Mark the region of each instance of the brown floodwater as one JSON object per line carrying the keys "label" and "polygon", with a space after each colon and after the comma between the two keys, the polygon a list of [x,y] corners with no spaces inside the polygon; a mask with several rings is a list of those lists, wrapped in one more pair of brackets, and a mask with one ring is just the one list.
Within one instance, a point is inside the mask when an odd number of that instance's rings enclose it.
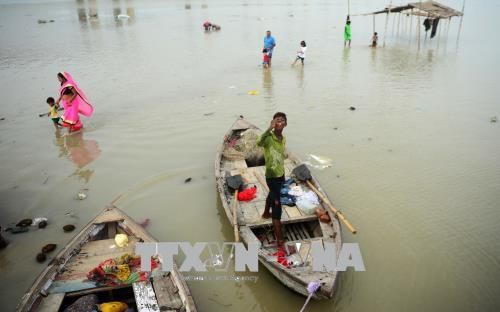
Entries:
{"label": "brown floodwater", "polygon": [[[498,77],[500,51],[498,1],[467,2],[461,36],[457,45],[458,19],[443,23],[439,37],[426,40],[422,28],[420,48],[415,35],[417,18],[410,24],[408,17],[389,16],[387,36],[384,37],[385,15],[376,18],[380,48],[368,48],[374,20],[369,16],[352,16],[352,48],[343,49],[343,27],[348,1],[254,1],[60,0],[20,1],[0,0],[0,88],[1,100],[0,119],[0,225],[4,227],[23,218],[48,217],[48,228],[15,235],[2,233],[11,244],[0,252],[0,310],[10,312],[44,266],[34,261],[37,250],[50,241],[58,244],[58,250],[74,235],[61,232],[62,225],[72,223],[79,229],[117,196],[123,194],[116,205],[138,220],[151,219],[148,230],[161,241],[232,241],[232,232],[216,193],[213,164],[217,146],[236,117],[240,115],[265,128],[275,110],[288,113],[287,141],[289,149],[305,160],[311,154],[332,158],[332,167],[313,171],[334,201],[360,232],[355,237],[344,230],[344,241],[359,243],[367,271],[343,273],[334,300],[310,302],[307,311],[499,311],[500,279],[500,122],[491,122],[492,116],[500,117]],[[189,281],[200,311],[298,311],[306,299],[285,288],[262,267],[255,281]],[[37,117],[48,109],[44,99],[58,93],[57,71],[70,71],[95,106],[95,115],[84,119],[85,130],[78,136],[55,130],[49,119]],[[271,70],[261,69],[262,37],[269,28],[278,41]],[[351,1],[351,13],[364,13],[384,8],[385,0]],[[302,39],[308,46],[305,66],[289,67]],[[207,19],[223,26],[220,32],[205,33],[200,25]],[[460,11],[463,1],[442,0]],[[88,192],[85,200],[74,199],[79,191]],[[55,21],[38,24],[39,19]],[[122,13],[129,18],[115,18]],[[257,95],[246,94],[256,89]]]}

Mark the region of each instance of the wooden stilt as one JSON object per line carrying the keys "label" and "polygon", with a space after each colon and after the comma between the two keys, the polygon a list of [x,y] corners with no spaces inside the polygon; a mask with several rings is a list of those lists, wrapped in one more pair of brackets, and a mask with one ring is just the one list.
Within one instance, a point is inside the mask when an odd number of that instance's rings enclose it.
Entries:
{"label": "wooden stilt", "polygon": [[[418,42],[417,46],[418,44],[418,51],[420,51],[420,39],[421,35],[420,37],[421,22],[420,13],[418,16],[417,30]],[[419,11],[422,5],[422,0],[420,0],[420,1],[419,5],[420,4],[419,9]]]}
{"label": "wooden stilt", "polygon": [[392,28],[391,37],[394,37],[395,27],[396,16],[397,15],[393,14],[393,19]]}
{"label": "wooden stilt", "polygon": [[391,13],[392,2],[392,0],[389,5],[389,9],[387,13],[385,25],[384,32],[383,48],[384,46],[385,48],[387,33],[387,29],[389,17],[390,11]]}
{"label": "wooden stilt", "polygon": [[400,28],[401,12],[398,14],[398,18],[397,31],[397,37],[399,37]]}
{"label": "wooden stilt", "polygon": [[409,15],[410,19],[409,34],[409,42],[411,45],[411,41],[412,27],[413,13],[413,9],[411,9],[410,12],[410,17]]}
{"label": "wooden stilt", "polygon": [[465,0],[464,0],[462,10],[462,17],[461,15],[460,20],[459,27],[457,37],[457,49],[458,47],[459,41],[462,25],[463,21],[463,17],[465,6]]}
{"label": "wooden stilt", "polygon": [[373,34],[375,31],[375,14],[373,14]]}

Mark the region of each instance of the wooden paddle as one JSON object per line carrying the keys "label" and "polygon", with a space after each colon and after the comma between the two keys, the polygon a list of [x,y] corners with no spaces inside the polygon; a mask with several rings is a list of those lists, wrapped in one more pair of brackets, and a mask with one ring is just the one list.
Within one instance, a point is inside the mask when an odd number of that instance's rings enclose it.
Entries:
{"label": "wooden paddle", "polygon": [[238,202],[238,193],[240,188],[243,184],[242,176],[240,175],[236,175],[234,176],[229,176],[226,178],[226,182],[229,188],[234,190],[234,196],[233,200],[231,204],[232,208],[233,221],[233,225],[235,240],[235,242],[239,242],[240,240],[239,236],[239,232],[237,220],[237,214],[236,214]]}
{"label": "wooden paddle", "polygon": [[343,214],[334,207],[330,202],[327,197],[323,194],[315,187],[311,181],[312,180],[312,176],[309,170],[305,164],[302,164],[294,168],[292,172],[297,179],[306,183],[320,198],[334,213],[347,227],[354,235],[358,232],[343,215]]}

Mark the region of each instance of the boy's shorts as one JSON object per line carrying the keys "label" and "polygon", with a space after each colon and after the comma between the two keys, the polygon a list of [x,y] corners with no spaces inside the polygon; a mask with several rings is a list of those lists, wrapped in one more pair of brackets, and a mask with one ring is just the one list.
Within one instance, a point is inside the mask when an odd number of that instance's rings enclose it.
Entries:
{"label": "boy's shorts", "polygon": [[60,118],[61,117],[57,117],[55,118],[51,118],[54,123],[55,124],[59,124]]}
{"label": "boy's shorts", "polygon": [[[268,185],[269,191],[266,201],[269,203],[272,210],[271,215],[272,213],[272,219],[281,219],[282,211],[281,203],[280,199],[281,195],[281,190],[282,186],[285,181],[285,176],[275,178],[266,178],[266,184]],[[276,200],[278,203],[277,205],[275,204]]]}

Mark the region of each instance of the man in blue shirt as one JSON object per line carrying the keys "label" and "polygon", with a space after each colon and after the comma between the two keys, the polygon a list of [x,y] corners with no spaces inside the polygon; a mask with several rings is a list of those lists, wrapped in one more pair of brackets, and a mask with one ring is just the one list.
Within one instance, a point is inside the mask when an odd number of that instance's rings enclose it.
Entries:
{"label": "man in blue shirt", "polygon": [[274,37],[271,36],[271,31],[267,30],[266,35],[264,38],[264,49],[267,49],[269,57],[269,62],[268,67],[272,66],[271,65],[272,56],[273,50],[276,45],[276,41],[275,41]]}

